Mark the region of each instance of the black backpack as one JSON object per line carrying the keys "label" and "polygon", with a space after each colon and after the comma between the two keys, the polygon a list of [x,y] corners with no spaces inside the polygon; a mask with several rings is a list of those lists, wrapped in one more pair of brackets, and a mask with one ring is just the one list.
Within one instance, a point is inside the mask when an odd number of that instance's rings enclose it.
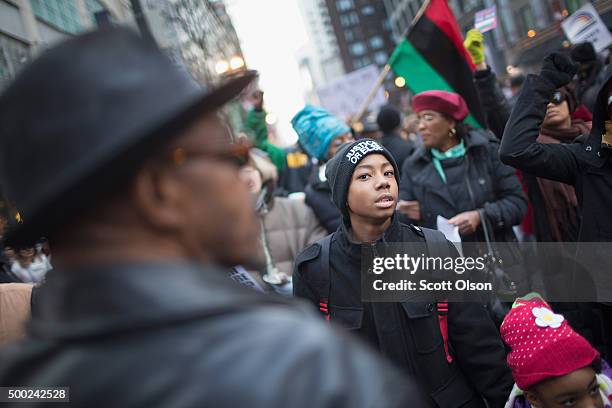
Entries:
{"label": "black backpack", "polygon": [[[329,259],[330,255],[331,243],[334,234],[330,234],[316,242],[321,247],[321,254],[318,267],[313,269],[317,274],[316,280],[323,283],[320,288],[321,290],[319,302],[319,309],[328,321],[332,318],[329,312],[329,302],[331,278],[330,263]],[[426,228],[422,228],[411,225],[410,227],[423,233],[428,253],[430,257],[438,256],[443,258],[455,256],[449,249],[446,237],[440,232],[436,230]],[[451,363],[453,359],[449,352],[448,335],[448,322],[447,318],[448,308],[448,302],[442,301],[438,301],[436,305],[440,330],[444,343],[447,361]]]}

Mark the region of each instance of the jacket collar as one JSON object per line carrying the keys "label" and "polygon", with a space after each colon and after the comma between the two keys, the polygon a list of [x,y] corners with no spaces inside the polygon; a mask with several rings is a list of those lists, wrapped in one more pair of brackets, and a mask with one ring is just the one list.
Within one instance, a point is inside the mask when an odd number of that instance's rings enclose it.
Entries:
{"label": "jacket collar", "polygon": [[[463,137],[467,153],[469,153],[471,149],[475,149],[485,147],[490,143],[491,138],[487,130],[479,129],[470,129]],[[417,150],[417,154],[420,159],[428,162],[432,161],[430,149],[422,145]]]}
{"label": "jacket collar", "polygon": [[382,138],[382,140],[389,140],[398,138],[402,138],[397,133],[393,132],[389,132],[387,133],[383,133]]}
{"label": "jacket collar", "polygon": [[[359,262],[361,261],[362,252],[363,246],[369,246],[369,244],[365,244],[353,241],[351,237],[350,226],[345,220],[343,222],[336,233],[336,238],[343,252],[346,256]],[[393,215],[392,220],[390,225],[384,233],[383,236],[378,239],[376,243],[397,242],[401,241],[401,225],[396,215]]]}
{"label": "jacket collar", "polygon": [[170,322],[183,321],[217,313],[222,310],[235,308],[249,300],[264,301],[259,293],[233,282],[229,277],[227,271],[213,265],[205,265],[182,262],[158,262],[152,263],[114,264],[84,268],[67,272],[54,270],[49,274],[46,282],[39,288],[33,307],[33,317],[29,325],[29,331],[34,337],[49,338],[71,338],[86,337],[107,333],[154,326]]}

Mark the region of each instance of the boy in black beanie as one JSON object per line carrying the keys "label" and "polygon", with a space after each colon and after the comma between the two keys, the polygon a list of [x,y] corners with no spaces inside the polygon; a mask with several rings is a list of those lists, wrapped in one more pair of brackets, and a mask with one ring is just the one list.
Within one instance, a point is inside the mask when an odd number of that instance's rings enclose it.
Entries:
{"label": "boy in black beanie", "polygon": [[[505,364],[504,348],[497,330],[482,305],[470,303],[450,304],[444,310],[432,303],[403,302],[399,303],[369,303],[361,301],[361,262],[362,246],[382,242],[426,242],[421,228],[400,223],[395,213],[398,195],[399,170],[390,152],[373,139],[362,139],[342,147],[327,164],[326,175],[332,190],[332,200],[341,211],[343,218],[342,224],[336,232],[307,248],[298,255],[293,276],[295,296],[307,299],[322,311],[326,319],[336,322],[365,340],[416,379],[430,398],[431,405],[438,407],[485,407],[485,399],[490,407],[502,407],[512,387],[512,378]],[[448,319],[439,319],[441,313]]]}

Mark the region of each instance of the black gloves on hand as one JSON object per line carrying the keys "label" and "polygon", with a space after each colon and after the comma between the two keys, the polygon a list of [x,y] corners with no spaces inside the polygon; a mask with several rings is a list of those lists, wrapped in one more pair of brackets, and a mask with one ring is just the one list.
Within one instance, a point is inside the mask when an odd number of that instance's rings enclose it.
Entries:
{"label": "black gloves on hand", "polygon": [[578,65],[572,61],[570,57],[562,53],[554,52],[544,58],[543,65],[540,73],[540,77],[547,79],[557,88],[561,87],[567,84],[572,80],[578,69]]}

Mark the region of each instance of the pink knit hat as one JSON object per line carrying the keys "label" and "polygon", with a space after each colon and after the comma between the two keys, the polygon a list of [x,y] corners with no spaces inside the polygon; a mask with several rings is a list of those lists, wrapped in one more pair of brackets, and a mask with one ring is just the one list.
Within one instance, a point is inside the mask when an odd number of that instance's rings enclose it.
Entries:
{"label": "pink knit hat", "polygon": [[433,90],[420,93],[414,96],[412,100],[412,105],[414,112],[418,113],[424,110],[432,110],[446,115],[457,121],[462,121],[468,116],[469,112],[466,102],[461,95],[451,92],[437,90]]}
{"label": "pink knit hat", "polygon": [[562,376],[588,366],[599,357],[599,353],[581,336],[572,329],[562,315],[554,313],[548,304],[537,294],[530,294],[525,297],[516,300],[511,310],[504,319],[500,329],[503,340],[511,349],[507,361],[516,383],[523,391],[538,383],[549,378]]}

